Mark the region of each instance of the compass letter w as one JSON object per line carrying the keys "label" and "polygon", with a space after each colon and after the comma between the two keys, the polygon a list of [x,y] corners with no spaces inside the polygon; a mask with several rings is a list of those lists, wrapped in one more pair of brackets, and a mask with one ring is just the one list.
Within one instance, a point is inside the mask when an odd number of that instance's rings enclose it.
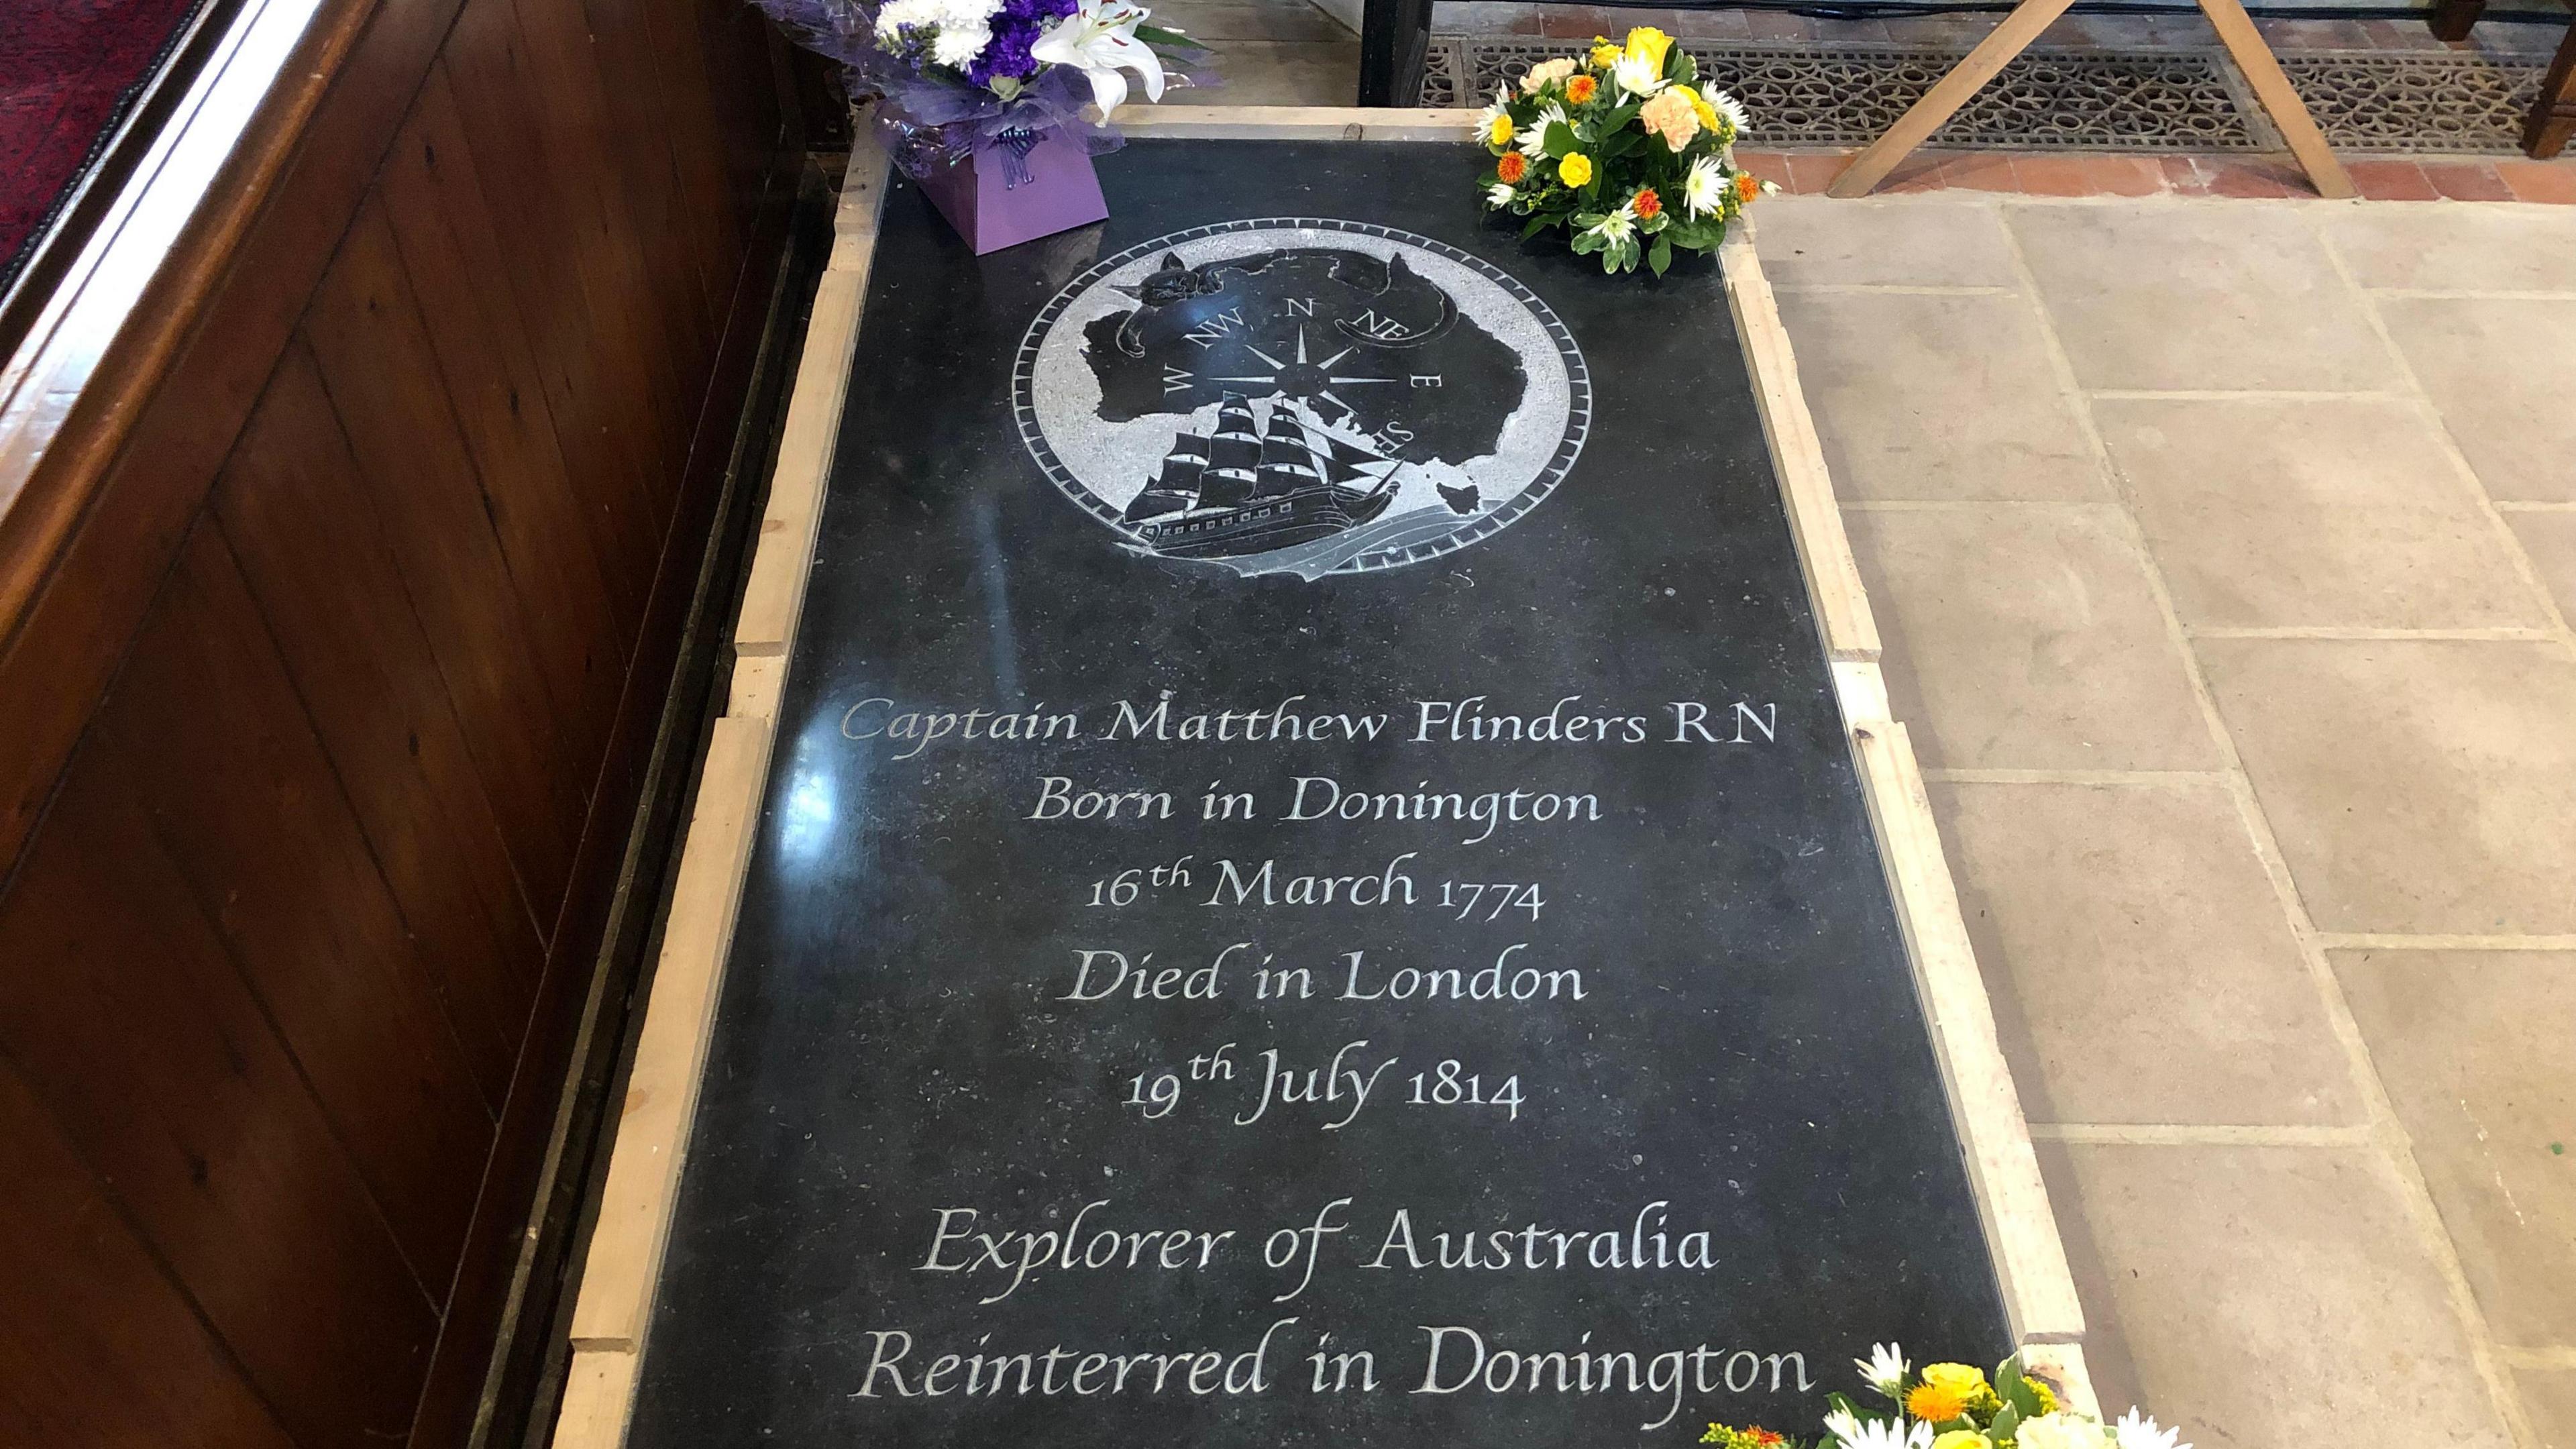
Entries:
{"label": "compass letter w", "polygon": [[1241,308],[1213,314],[1183,334],[1186,339],[1204,348],[1212,346],[1235,329],[1243,327],[1245,323]]}

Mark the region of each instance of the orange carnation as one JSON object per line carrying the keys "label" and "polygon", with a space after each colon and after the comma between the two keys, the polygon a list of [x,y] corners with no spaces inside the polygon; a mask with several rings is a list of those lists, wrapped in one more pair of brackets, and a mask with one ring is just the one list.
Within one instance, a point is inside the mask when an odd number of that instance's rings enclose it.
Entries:
{"label": "orange carnation", "polygon": [[1514,151],[1506,153],[1497,160],[1498,179],[1507,184],[1518,184],[1527,176],[1528,160],[1521,152]]}
{"label": "orange carnation", "polygon": [[1650,220],[1660,213],[1661,207],[1660,198],[1652,188],[1641,188],[1634,196],[1631,203],[1636,216],[1642,220]]}
{"label": "orange carnation", "polygon": [[1749,173],[1737,175],[1735,182],[1740,201],[1751,202],[1761,191],[1761,182],[1757,177]]}
{"label": "orange carnation", "polygon": [[1592,76],[1579,74],[1566,81],[1566,95],[1569,102],[1580,105],[1592,101],[1597,91],[1597,82]]}

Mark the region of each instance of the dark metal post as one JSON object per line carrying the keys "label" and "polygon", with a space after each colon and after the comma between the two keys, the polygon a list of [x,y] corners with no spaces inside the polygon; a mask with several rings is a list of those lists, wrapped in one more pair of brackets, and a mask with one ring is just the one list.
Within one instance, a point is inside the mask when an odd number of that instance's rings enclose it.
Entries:
{"label": "dark metal post", "polygon": [[1432,0],[1365,0],[1362,29],[1358,104],[1365,107],[1410,106],[1418,105],[1430,30]]}

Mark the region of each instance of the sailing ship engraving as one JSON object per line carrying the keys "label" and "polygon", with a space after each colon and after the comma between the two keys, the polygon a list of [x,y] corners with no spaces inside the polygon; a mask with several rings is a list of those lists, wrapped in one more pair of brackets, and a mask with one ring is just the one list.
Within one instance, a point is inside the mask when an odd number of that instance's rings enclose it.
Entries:
{"label": "sailing ship engraving", "polygon": [[1254,402],[1239,392],[1225,392],[1209,433],[1180,432],[1157,473],[1126,508],[1123,519],[1148,549],[1179,558],[1227,558],[1282,549],[1332,536],[1377,518],[1393,500],[1398,461],[1373,448],[1324,431],[1309,417],[1302,401],[1284,396],[1274,399],[1263,427]]}

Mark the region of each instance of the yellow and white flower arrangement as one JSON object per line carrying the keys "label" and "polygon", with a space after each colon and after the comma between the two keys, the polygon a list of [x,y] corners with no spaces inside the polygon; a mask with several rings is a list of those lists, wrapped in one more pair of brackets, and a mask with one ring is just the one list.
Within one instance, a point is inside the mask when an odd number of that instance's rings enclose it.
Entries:
{"label": "yellow and white flower arrangement", "polygon": [[2111,1425],[2064,1406],[2049,1383],[2024,1371],[2018,1354],[1998,1366],[1992,1375],[1962,1363],[1933,1363],[1915,1374],[1898,1346],[1883,1343],[1854,1365],[1871,1392],[1891,1405],[1894,1413],[1872,1413],[1841,1393],[1828,1394],[1823,1436],[1810,1446],[1765,1429],[1711,1424],[1699,1442],[1729,1449],[2192,1449],[2177,1434],[2134,1409]]}
{"label": "yellow and white flower arrangement", "polygon": [[1642,264],[1661,276],[1678,250],[1706,252],[1720,246],[1729,223],[1770,187],[1736,167],[1733,148],[1750,127],[1749,116],[1732,96],[1700,81],[1695,61],[1660,30],[1641,26],[1620,42],[1598,39],[1586,54],[1544,60],[1497,94],[1478,115],[1476,136],[1494,160],[1481,185],[1488,210],[1525,218],[1524,237],[1552,228],[1567,232],[1575,253],[1600,256],[1605,272],[1630,272]]}

